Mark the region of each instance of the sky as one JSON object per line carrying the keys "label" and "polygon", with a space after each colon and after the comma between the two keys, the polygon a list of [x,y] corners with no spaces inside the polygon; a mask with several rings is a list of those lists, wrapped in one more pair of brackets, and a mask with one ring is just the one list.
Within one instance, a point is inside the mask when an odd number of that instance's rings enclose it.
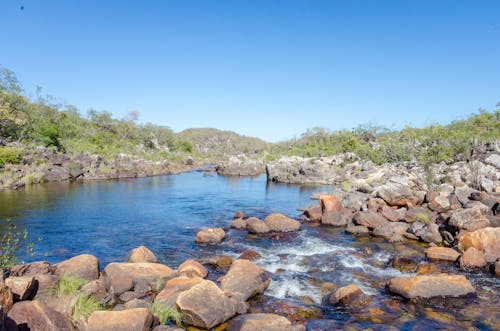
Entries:
{"label": "sky", "polygon": [[319,126],[332,130],[349,129],[365,124],[381,125],[394,129],[407,125],[420,126],[462,119],[481,108],[492,111],[500,99],[500,1],[422,0],[405,1],[317,0],[228,0],[102,1],[0,0],[0,65],[14,71],[28,95],[33,96],[37,86],[60,102],[75,105],[83,115],[91,108],[108,111],[120,119],[133,110],[140,111],[139,121],[168,126],[177,131],[193,127],[211,127],[259,137],[272,142],[298,137],[309,128]]}

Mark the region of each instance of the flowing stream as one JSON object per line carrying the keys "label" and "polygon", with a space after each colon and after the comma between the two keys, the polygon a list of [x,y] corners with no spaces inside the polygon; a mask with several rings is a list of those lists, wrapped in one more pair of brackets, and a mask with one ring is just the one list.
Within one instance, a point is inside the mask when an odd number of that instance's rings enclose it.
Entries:
{"label": "flowing stream", "polygon": [[[233,178],[218,176],[205,176],[198,171],[177,175],[115,181],[79,183],[52,183],[27,187],[21,190],[0,192],[0,219],[10,218],[20,227],[26,227],[31,240],[35,241],[37,257],[21,256],[24,261],[45,260],[55,263],[82,253],[89,253],[98,257],[102,268],[109,262],[124,260],[130,249],[143,244],[151,249],[163,263],[175,268],[187,258],[201,259],[216,255],[227,255],[236,257],[249,247],[263,255],[256,263],[272,273],[272,283],[264,294],[252,299],[252,311],[276,312],[298,322],[305,323],[308,330],[356,329],[390,329],[419,330],[440,329],[453,330],[468,329],[493,330],[500,328],[500,280],[487,272],[468,273],[468,277],[478,289],[478,297],[430,304],[414,304],[388,294],[384,286],[388,279],[411,274],[388,267],[387,262],[394,255],[423,258],[425,246],[418,243],[391,244],[380,239],[370,238],[356,239],[338,229],[304,223],[302,231],[279,238],[261,238],[247,235],[246,231],[228,229],[235,211],[242,210],[251,216],[262,218],[273,212],[279,212],[296,219],[301,214],[296,208],[305,207],[318,202],[310,200],[312,193],[333,191],[331,186],[302,186],[267,183],[265,176],[254,178]],[[338,308],[321,305],[322,298],[332,284],[339,286],[357,284],[371,299],[363,308]],[[217,246],[196,245],[193,238],[201,227],[224,227],[227,231],[225,242]],[[453,264],[441,264],[441,269],[446,272],[461,273]],[[218,273],[214,270],[210,278],[216,279]]]}

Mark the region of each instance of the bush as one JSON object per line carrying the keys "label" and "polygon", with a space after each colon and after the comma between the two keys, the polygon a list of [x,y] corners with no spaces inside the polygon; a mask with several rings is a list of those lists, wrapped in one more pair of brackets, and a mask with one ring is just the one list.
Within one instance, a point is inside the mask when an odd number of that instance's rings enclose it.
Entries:
{"label": "bush", "polygon": [[9,268],[18,263],[18,259],[17,256],[22,253],[32,256],[34,256],[34,245],[32,242],[28,241],[27,230],[25,229],[21,231],[17,229],[17,226],[8,218],[3,227],[4,231],[0,238],[0,269],[4,274],[8,273]]}
{"label": "bush", "polygon": [[22,149],[16,148],[4,147],[0,146],[0,167],[2,167],[6,165],[7,164],[17,164],[21,161],[21,157]]}

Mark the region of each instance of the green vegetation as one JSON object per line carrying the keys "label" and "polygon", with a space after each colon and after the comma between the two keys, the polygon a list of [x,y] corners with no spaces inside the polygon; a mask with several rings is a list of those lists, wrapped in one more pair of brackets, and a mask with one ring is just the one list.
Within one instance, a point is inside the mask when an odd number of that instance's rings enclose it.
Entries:
{"label": "green vegetation", "polygon": [[34,246],[33,242],[29,242],[27,236],[27,230],[18,230],[16,225],[8,218],[0,227],[0,231],[2,234],[0,237],[0,270],[5,273],[12,266],[18,263],[17,255],[24,253],[33,256],[34,254]]}
{"label": "green vegetation", "polygon": [[73,293],[80,289],[82,285],[83,285],[87,282],[86,280],[79,277],[71,276],[62,276],[58,281],[56,289],[56,293],[58,296],[62,296]]}
{"label": "green vegetation", "polygon": [[177,326],[182,327],[182,317],[180,312],[176,308],[167,306],[161,303],[153,303],[150,307],[151,313],[159,319],[161,325],[165,324],[169,321],[175,322]]}
{"label": "green vegetation", "polygon": [[94,311],[104,310],[105,307],[102,305],[98,299],[91,295],[82,295],[78,297],[78,298],[75,304],[71,318],[74,322],[75,321],[82,317],[86,320]]}
{"label": "green vegetation", "polygon": [[21,160],[21,154],[22,150],[18,148],[14,148],[4,147],[0,146],[0,167],[2,167],[6,164],[18,164]]}

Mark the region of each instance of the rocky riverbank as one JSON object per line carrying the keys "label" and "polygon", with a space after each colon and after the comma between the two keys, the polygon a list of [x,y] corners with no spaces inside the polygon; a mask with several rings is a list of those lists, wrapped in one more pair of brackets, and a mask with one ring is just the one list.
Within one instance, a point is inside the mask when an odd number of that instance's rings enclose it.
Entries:
{"label": "rocky riverbank", "polygon": [[182,163],[175,163],[167,161],[155,161],[145,160],[139,157],[121,153],[112,159],[106,159],[96,154],[82,154],[72,155],[56,153],[53,149],[38,147],[32,151],[26,152],[18,164],[8,164],[0,172],[0,190],[8,188],[16,189],[28,185],[48,182],[102,180],[126,178],[136,178],[178,173],[195,169],[194,159],[189,158]]}

